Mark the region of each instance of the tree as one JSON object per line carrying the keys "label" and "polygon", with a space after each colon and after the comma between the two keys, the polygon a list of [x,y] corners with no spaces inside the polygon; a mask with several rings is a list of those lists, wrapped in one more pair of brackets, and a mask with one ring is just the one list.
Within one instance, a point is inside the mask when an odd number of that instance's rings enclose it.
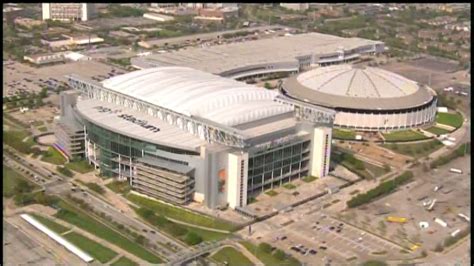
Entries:
{"label": "tree", "polygon": [[258,246],[259,251],[261,251],[265,253],[271,253],[272,249],[272,246],[267,243],[260,243]]}
{"label": "tree", "polygon": [[203,240],[201,236],[193,232],[188,232],[185,237],[184,241],[188,244],[191,245],[195,245],[201,243]]}
{"label": "tree", "polygon": [[143,235],[139,235],[135,238],[135,242],[136,242],[141,245],[144,245],[145,243],[145,237]]}
{"label": "tree", "polygon": [[272,85],[271,87],[270,83],[266,82],[265,81],[264,86],[266,89],[272,89]]}
{"label": "tree", "polygon": [[279,260],[281,261],[285,259],[286,257],[286,255],[282,250],[278,249],[274,252],[274,257]]}

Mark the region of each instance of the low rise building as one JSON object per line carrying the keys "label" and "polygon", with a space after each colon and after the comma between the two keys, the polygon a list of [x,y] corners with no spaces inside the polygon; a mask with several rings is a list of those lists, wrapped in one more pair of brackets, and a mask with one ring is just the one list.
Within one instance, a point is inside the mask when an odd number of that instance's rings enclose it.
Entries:
{"label": "low rise building", "polygon": [[309,9],[309,3],[280,3],[280,6],[287,9],[298,11],[304,11],[308,9]]}
{"label": "low rise building", "polygon": [[41,41],[42,44],[47,45],[52,48],[58,48],[77,45],[79,46],[81,45],[94,44],[104,42],[104,39],[99,37],[95,35],[87,35],[73,36],[69,36],[64,34],[60,36],[50,37],[44,36],[42,40]]}
{"label": "low rise building", "polygon": [[44,25],[44,22],[40,20],[36,20],[28,18],[19,17],[14,19],[14,24],[20,26],[30,29],[34,27],[40,26]]}
{"label": "low rise building", "polygon": [[65,62],[65,59],[64,54],[60,53],[55,53],[57,54],[42,54],[30,55],[24,56],[24,60],[34,64],[37,65],[41,65],[54,63]]}
{"label": "low rise building", "polygon": [[161,22],[173,21],[174,19],[173,17],[160,14],[156,13],[146,13],[142,16],[145,18]]}

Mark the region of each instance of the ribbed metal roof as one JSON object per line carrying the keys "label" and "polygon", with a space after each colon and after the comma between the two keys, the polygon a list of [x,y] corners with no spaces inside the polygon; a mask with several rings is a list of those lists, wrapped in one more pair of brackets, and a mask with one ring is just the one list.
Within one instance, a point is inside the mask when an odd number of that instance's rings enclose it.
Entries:
{"label": "ribbed metal roof", "polygon": [[292,77],[286,80],[283,87],[289,95],[306,101],[322,105],[328,107],[335,107],[361,109],[375,109],[379,110],[409,108],[420,106],[430,101],[435,94],[432,90],[413,81],[391,72],[377,68],[367,67],[361,67],[350,65],[338,65],[327,67],[320,67],[303,73],[295,77]]}
{"label": "ribbed metal roof", "polygon": [[407,79],[399,75],[379,68],[365,67],[359,67],[351,65],[338,65],[334,66],[317,68],[313,70],[303,73],[297,77],[297,81],[302,85],[310,89],[324,93],[343,96],[362,98],[384,98],[401,97],[415,93],[419,88],[416,82]]}
{"label": "ribbed metal roof", "polygon": [[190,116],[197,116],[228,126],[238,125],[291,111],[290,107],[274,102],[277,92],[268,90],[211,74],[185,67],[161,67],[136,71],[113,77],[102,82],[104,87],[135,98]]}

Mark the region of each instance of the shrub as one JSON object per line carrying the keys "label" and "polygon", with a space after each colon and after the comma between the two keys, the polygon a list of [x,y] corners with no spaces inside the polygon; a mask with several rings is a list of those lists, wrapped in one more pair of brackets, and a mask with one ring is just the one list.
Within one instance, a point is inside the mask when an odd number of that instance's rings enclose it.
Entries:
{"label": "shrub", "polygon": [[285,259],[286,257],[286,255],[282,250],[278,249],[274,252],[274,257],[279,260],[281,261]]}
{"label": "shrub", "polygon": [[350,208],[356,207],[369,202],[378,197],[384,195],[388,194],[392,192],[400,185],[409,181],[413,178],[413,172],[407,171],[392,180],[386,181],[380,184],[376,187],[364,193],[359,194],[353,197],[347,202],[347,206]]}
{"label": "shrub", "polygon": [[266,243],[260,243],[258,246],[258,250],[265,253],[271,253],[272,251],[272,246]]}
{"label": "shrub", "polygon": [[437,252],[442,252],[444,249],[442,245],[440,244],[442,243],[438,243],[435,248],[434,251]]}
{"label": "shrub", "polygon": [[73,177],[74,175],[74,173],[68,169],[64,167],[60,166],[57,166],[56,169],[58,172],[68,177]]}
{"label": "shrub", "polygon": [[185,237],[184,240],[188,245],[195,245],[201,243],[203,241],[202,237],[193,232],[188,232]]}

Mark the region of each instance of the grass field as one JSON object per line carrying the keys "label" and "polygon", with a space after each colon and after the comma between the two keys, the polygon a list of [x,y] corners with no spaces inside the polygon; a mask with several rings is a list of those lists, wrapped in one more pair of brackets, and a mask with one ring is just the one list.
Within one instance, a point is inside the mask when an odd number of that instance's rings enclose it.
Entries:
{"label": "grass field", "polygon": [[62,165],[66,163],[66,159],[55,149],[53,147],[49,147],[47,152],[44,153],[42,159],[40,160],[57,165]]}
{"label": "grass field", "polygon": [[37,128],[40,132],[47,132],[47,127],[46,126],[42,126]]}
{"label": "grass field", "polygon": [[383,133],[383,135],[385,139],[385,141],[395,142],[396,141],[410,141],[426,139],[429,137],[427,137],[421,133],[415,131],[409,130],[406,131],[397,131],[389,133]]}
{"label": "grass field", "polygon": [[81,160],[79,161],[71,162],[66,164],[65,167],[69,169],[77,172],[82,174],[90,172],[94,170],[94,167],[90,165],[89,164],[86,160]]}
{"label": "grass field", "polygon": [[212,256],[210,257],[213,259],[221,263],[223,263],[227,262],[226,266],[227,265],[232,266],[240,266],[253,265],[253,263],[245,256],[241,253],[235,249],[231,247],[224,247]]}
{"label": "grass field", "polygon": [[316,177],[312,176],[306,176],[302,178],[303,181],[307,183],[311,182],[317,179]]}
{"label": "grass field", "polygon": [[383,175],[384,174],[388,173],[390,171],[386,171],[384,168],[365,162],[364,163],[366,170],[369,170],[375,175],[372,177],[376,178]]}
{"label": "grass field", "polygon": [[296,186],[295,185],[290,183],[287,183],[282,186],[285,188],[291,190],[296,188]]}
{"label": "grass field", "polygon": [[242,241],[241,244],[244,245],[247,250],[252,253],[262,262],[267,266],[279,265],[280,266],[284,265],[293,266],[298,266],[302,264],[297,261],[297,260],[291,257],[281,261],[277,259],[270,254],[259,251],[257,247],[251,243],[247,241]]}
{"label": "grass field", "polygon": [[139,264],[131,260],[124,256],[122,256],[122,257],[113,263],[109,264],[112,266],[138,266]]}
{"label": "grass field", "polygon": [[461,114],[459,113],[454,114],[450,113],[437,113],[436,120],[437,123],[450,126],[457,128],[461,127],[463,122],[463,118]]}
{"label": "grass field", "polygon": [[13,196],[15,193],[15,188],[20,180],[26,181],[27,183],[31,184],[34,188],[38,188],[38,186],[25,178],[17,172],[14,170],[4,165],[3,166],[3,196],[8,198],[9,197]]}
{"label": "grass field", "polygon": [[32,125],[36,127],[43,126],[44,124],[44,122],[42,121],[36,121],[32,122]]}
{"label": "grass field", "polygon": [[264,193],[272,197],[278,195],[278,192],[277,192],[273,190],[269,190]]}
{"label": "grass field", "polygon": [[108,183],[106,186],[110,189],[116,193],[121,194],[125,194],[129,192],[131,188],[128,182],[113,181],[113,182]]}
{"label": "grass field", "polygon": [[212,231],[205,230],[198,228],[187,226],[182,225],[182,227],[186,228],[189,232],[193,232],[197,234],[202,237],[203,241],[209,241],[216,240],[216,241],[224,239],[230,236],[230,234],[226,234]]}
{"label": "grass field", "polygon": [[218,229],[232,231],[236,229],[234,225],[228,222],[208,216],[196,213],[177,207],[172,206],[168,204],[157,201],[150,199],[134,194],[129,193],[126,198],[138,205],[149,208],[157,213],[169,218],[176,219],[187,223]]}
{"label": "grass field", "polygon": [[47,227],[51,230],[59,234],[61,234],[70,230],[70,228],[66,227],[51,220],[40,215],[34,213],[29,215],[33,216],[36,219],[41,223]]}
{"label": "grass field", "polygon": [[31,153],[31,148],[36,144],[28,131],[24,130],[6,131],[4,129],[3,134],[3,142],[17,150],[22,153],[27,154]]}
{"label": "grass field", "polygon": [[424,130],[434,134],[438,136],[443,134],[447,134],[451,132],[451,131],[441,128],[435,126],[431,127],[427,129]]}
{"label": "grass field", "polygon": [[61,209],[55,216],[65,221],[91,233],[133,254],[151,263],[159,263],[163,261],[160,258],[146,250],[144,248],[119,234],[108,227],[100,223],[85,213],[74,208],[66,202],[62,201],[59,204]]}
{"label": "grass field", "polygon": [[434,140],[430,141],[412,144],[384,144],[383,147],[390,149],[395,152],[398,153],[410,156],[417,158],[420,158],[425,156],[429,154],[442,147],[443,146],[441,142],[437,140]]}
{"label": "grass field", "polygon": [[337,129],[333,129],[333,133],[332,137],[335,139],[350,140],[354,140],[356,135],[354,131],[345,130]]}
{"label": "grass field", "polygon": [[101,263],[105,263],[109,261],[118,255],[117,253],[110,249],[94,241],[79,234],[75,232],[71,232],[63,236],[63,237],[82,250],[90,255]]}

